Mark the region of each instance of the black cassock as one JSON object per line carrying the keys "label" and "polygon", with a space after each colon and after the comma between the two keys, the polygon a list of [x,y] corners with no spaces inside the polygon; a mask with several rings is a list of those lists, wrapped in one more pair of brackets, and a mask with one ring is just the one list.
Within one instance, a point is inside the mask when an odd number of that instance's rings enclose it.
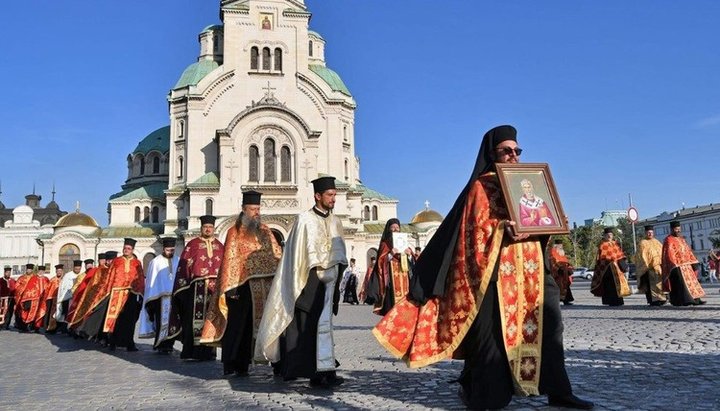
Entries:
{"label": "black cassock", "polygon": [[241,374],[247,373],[252,359],[253,321],[253,309],[252,298],[248,280],[242,285],[230,290],[225,293],[228,312],[227,325],[221,343],[222,350],[221,359],[223,366],[224,374],[236,373]]}
{"label": "black cassock", "polygon": [[359,304],[357,293],[357,276],[354,274],[350,274],[346,283],[343,298],[343,302],[353,304]]}
{"label": "black cassock", "polygon": [[[318,323],[324,306],[325,284],[318,280],[316,269],[311,269],[309,274],[307,283],[296,301],[293,319],[280,338],[280,348],[281,360],[276,369],[286,379],[300,377],[315,378],[321,375],[317,370],[317,335]],[[340,278],[335,283],[335,288],[333,298],[333,313],[337,315],[339,303],[339,288]],[[344,272],[345,266],[339,264],[338,273]],[[336,360],[336,368],[340,364]]]}
{"label": "black cassock", "polygon": [[108,339],[110,344],[115,346],[131,348],[135,348],[134,336],[135,328],[142,306],[142,297],[132,293],[130,293],[116,321],[114,331],[108,335]]}
{"label": "black cassock", "polygon": [[173,351],[172,350],[174,343],[174,339],[163,340],[165,341],[158,343],[158,339],[160,335],[160,328],[162,323],[161,298],[159,298],[148,302],[145,304],[145,308],[148,315],[152,320],[153,324],[153,328],[155,335],[153,348],[163,352]]}
{"label": "black cassock", "polygon": [[177,308],[181,320],[182,330],[180,334],[177,338],[183,345],[180,357],[182,359],[213,360],[216,358],[216,347],[201,345],[195,345],[195,337],[193,329],[194,311],[194,284],[190,287],[177,293],[173,296],[173,303]]}
{"label": "black cassock", "polygon": [[669,297],[671,305],[676,306],[692,305],[696,303],[696,301],[690,293],[683,279],[679,268],[673,268],[669,276],[670,288]]}

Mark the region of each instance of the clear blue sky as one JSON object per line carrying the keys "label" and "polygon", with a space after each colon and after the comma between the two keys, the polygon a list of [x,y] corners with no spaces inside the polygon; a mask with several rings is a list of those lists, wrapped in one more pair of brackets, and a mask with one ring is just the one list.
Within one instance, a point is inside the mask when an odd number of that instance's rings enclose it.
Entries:
{"label": "clear blue sky", "polygon": [[[507,2],[400,0],[307,0],[312,14],[311,27],[325,37],[327,64],[341,75],[358,103],[355,133],[363,183],[399,199],[399,215],[405,222],[429,200],[433,209],[446,213],[469,176],[484,131],[498,124],[509,123],[518,127],[524,162],[549,162],[570,222],[598,216],[603,209],[626,208],[630,192],[642,218],[682,207],[720,201],[720,54],[718,50],[720,11],[719,1],[519,1]],[[75,0],[50,2],[8,2],[0,15],[2,97],[0,101],[0,129],[2,200],[8,208],[21,204],[35,181],[44,204],[49,200],[52,183],[56,181],[59,205],[70,212],[78,199],[83,210],[105,225],[108,196],[118,191],[126,176],[126,156],[146,134],[169,123],[165,97],[182,72],[198,55],[197,34],[208,24],[218,23],[218,1],[204,0],[103,1]]]}

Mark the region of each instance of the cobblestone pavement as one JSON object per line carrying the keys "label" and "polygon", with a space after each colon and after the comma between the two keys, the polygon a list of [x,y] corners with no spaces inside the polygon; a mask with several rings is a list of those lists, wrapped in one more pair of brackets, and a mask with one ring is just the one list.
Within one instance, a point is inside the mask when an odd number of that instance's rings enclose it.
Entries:
{"label": "cobblestone pavement", "polygon": [[[220,362],[186,362],[179,359],[177,351],[170,357],[155,354],[146,340],[141,340],[140,352],[130,353],[121,350],[111,353],[87,341],[77,341],[65,336],[45,336],[41,334],[20,334],[12,330],[0,332],[0,366],[3,371],[0,383],[0,409],[20,410],[47,409],[315,409],[353,410],[358,409],[463,409],[456,393],[457,385],[449,382],[458,375],[462,365],[460,361],[446,361],[420,370],[411,370],[385,352],[372,337],[370,329],[378,319],[367,306],[343,305],[335,323],[337,356],[341,364],[339,372],[347,382],[334,391],[309,388],[304,380],[287,383],[272,377],[269,366],[256,366],[246,378],[223,378]],[[575,281],[576,305],[563,307],[567,367],[576,395],[596,401],[596,409],[627,410],[689,409],[696,410],[720,410],[720,296],[717,286],[705,286],[708,304],[697,308],[647,307],[642,295],[629,296],[624,307],[614,308],[604,307],[589,292],[589,281]],[[515,399],[507,409],[514,410],[548,409],[545,396]]]}

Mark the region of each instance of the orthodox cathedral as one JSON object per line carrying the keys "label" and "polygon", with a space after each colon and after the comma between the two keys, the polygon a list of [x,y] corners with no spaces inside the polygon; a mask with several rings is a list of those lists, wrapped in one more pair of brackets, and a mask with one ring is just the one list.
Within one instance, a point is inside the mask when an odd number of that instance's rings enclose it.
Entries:
{"label": "orthodox cathedral", "polygon": [[[262,193],[262,218],[282,244],[294,222],[295,216],[313,205],[312,179],[330,174],[336,178],[337,200],[334,213],[343,220],[348,256],[357,259],[359,268],[364,269],[370,256],[375,254],[385,221],[397,215],[397,200],[365,186],[361,180],[359,159],[355,153],[354,117],[357,103],[341,78],[325,61],[325,38],[308,28],[311,14],[302,0],[221,0],[220,5],[220,24],[208,26],[198,34],[199,58],[184,70],[167,96],[170,124],[147,134],[127,157],[127,177],[120,191],[110,196],[108,207],[109,227],[101,228],[94,219],[76,210],[59,219],[51,233],[41,233],[42,257],[46,263],[56,263],[62,251],[71,245],[80,258],[93,258],[98,252],[121,249],[123,236],[137,238],[136,254],[146,263],[160,251],[159,236],[176,236],[187,241],[199,233],[199,217],[206,214],[217,215],[216,232],[221,241],[239,213],[243,191],[254,190]],[[409,233],[413,244],[423,248],[442,220],[442,216],[427,206],[401,229]]]}

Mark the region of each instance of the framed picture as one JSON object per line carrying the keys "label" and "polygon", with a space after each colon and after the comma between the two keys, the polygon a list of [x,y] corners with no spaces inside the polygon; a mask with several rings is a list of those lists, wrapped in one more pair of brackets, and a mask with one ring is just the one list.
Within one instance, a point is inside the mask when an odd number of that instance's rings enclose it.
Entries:
{"label": "framed picture", "polygon": [[566,219],[548,164],[544,163],[525,163],[515,164],[497,163],[496,167],[498,176],[508,211],[510,219],[515,222],[514,230],[516,234],[565,234],[569,233]]}

